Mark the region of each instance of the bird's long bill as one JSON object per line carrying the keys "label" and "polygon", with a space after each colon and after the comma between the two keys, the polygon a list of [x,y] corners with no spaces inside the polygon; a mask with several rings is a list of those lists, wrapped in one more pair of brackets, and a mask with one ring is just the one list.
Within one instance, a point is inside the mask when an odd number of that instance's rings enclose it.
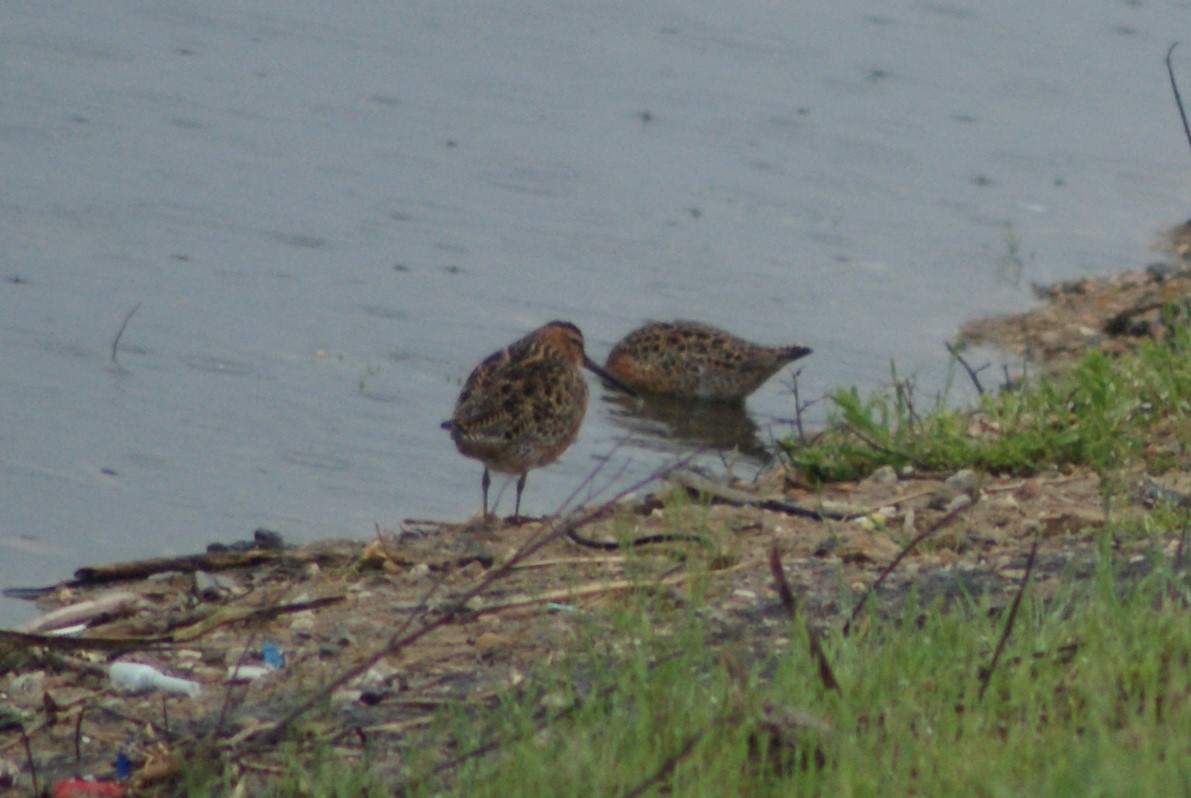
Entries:
{"label": "bird's long bill", "polygon": [[583,362],[583,366],[598,376],[607,384],[633,397],[638,397],[639,395],[636,391],[609,373],[589,358],[588,356],[584,355]]}
{"label": "bird's long bill", "polygon": [[811,348],[803,346],[795,346],[790,348],[791,361],[799,359],[814,353]]}

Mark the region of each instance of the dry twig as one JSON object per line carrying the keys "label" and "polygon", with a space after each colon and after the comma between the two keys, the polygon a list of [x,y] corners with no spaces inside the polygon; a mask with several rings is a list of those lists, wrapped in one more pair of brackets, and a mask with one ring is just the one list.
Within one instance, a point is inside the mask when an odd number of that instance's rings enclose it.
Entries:
{"label": "dry twig", "polygon": [[1030,551],[1020,585],[1012,604],[1001,635],[989,665],[980,672],[980,686],[977,701],[982,701],[986,691],[1014,625],[1021,601],[1032,572],[1039,542],[1036,537]]}
{"label": "dry twig", "polygon": [[945,514],[926,530],[915,537],[901,549],[898,554],[882,571],[874,583],[857,602],[851,614],[842,631],[845,636],[849,634],[854,623],[869,599],[903,559],[919,544],[929,538],[951,522],[963,512],[975,505],[976,498],[969,502],[958,506]]}
{"label": "dry twig", "polygon": [[622,798],[637,798],[642,795],[652,787],[660,783],[668,777],[682,760],[689,756],[694,747],[707,731],[701,730],[687,736],[679,750],[667,758],[653,774],[632,789],[624,793]]}
{"label": "dry twig", "polygon": [[[792,622],[798,618],[797,603],[786,577],[776,545],[770,549],[769,562],[781,603]],[[840,687],[820,642],[818,635],[804,618],[804,626],[808,639],[810,651],[816,662],[820,680],[825,689],[840,692]]]}

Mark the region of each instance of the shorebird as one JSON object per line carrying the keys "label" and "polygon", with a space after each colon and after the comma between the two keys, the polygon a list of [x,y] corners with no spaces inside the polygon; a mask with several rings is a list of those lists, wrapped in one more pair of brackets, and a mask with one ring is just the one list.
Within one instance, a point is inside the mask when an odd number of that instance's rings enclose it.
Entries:
{"label": "shorebird", "polygon": [[482,486],[484,518],[488,515],[489,470],[518,475],[514,516],[520,515],[520,502],[529,470],[552,463],[573,443],[585,414],[589,391],[579,367],[585,367],[617,387],[633,392],[586,357],[582,333],[575,325],[564,321],[552,321],[483,360],[469,375],[458,398],[452,418],[440,425],[449,432],[459,452],[484,463]]}
{"label": "shorebird", "polygon": [[810,354],[813,350],[802,346],[765,346],[739,338],[712,326],[696,322],[678,321],[650,323],[630,333],[614,346],[606,361],[605,370],[620,381],[642,394],[735,403],[741,402],[786,364]]}

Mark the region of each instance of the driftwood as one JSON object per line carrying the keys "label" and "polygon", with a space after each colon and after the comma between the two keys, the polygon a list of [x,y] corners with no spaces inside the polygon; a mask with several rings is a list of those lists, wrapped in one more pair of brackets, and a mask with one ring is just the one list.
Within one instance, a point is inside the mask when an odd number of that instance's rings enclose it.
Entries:
{"label": "driftwood", "polygon": [[187,626],[173,630],[170,635],[173,640],[181,642],[198,639],[219,626],[249,620],[259,621],[285,614],[311,610],[343,602],[346,597],[343,593],[304,601],[259,607],[225,607],[206,617]]}
{"label": "driftwood", "polygon": [[700,474],[689,469],[680,469],[670,474],[670,480],[692,493],[706,495],[715,503],[752,507],[815,520],[850,520],[861,517],[866,513],[848,513],[803,507],[780,499],[764,498],[750,492],[734,488]]}
{"label": "driftwood", "polygon": [[113,637],[82,637],[51,635],[0,629],[0,651],[38,647],[57,650],[84,650],[113,651],[170,647],[174,641],[167,635],[137,638]]}
{"label": "driftwood", "polygon": [[295,559],[292,552],[255,548],[242,551],[217,551],[174,557],[154,558],[117,563],[88,566],[77,569],[74,574],[76,580],[70,586],[91,585],[144,578],[156,574],[170,572],[216,571],[257,566],[272,562],[291,561]]}
{"label": "driftwood", "polygon": [[178,643],[196,640],[219,626],[251,620],[259,621],[285,614],[317,609],[344,601],[347,596],[339,594],[304,601],[258,607],[224,608],[189,624],[164,634],[92,637],[67,636],[8,630],[0,630],[0,652],[10,648],[26,648],[39,647],[57,650],[91,650],[106,651],[143,650],[155,648],[168,648]]}
{"label": "driftwood", "polygon": [[134,612],[141,599],[140,594],[121,590],[112,590],[77,603],[65,606],[44,614],[20,626],[18,631],[37,633],[44,633],[86,623],[100,617],[110,617]]}

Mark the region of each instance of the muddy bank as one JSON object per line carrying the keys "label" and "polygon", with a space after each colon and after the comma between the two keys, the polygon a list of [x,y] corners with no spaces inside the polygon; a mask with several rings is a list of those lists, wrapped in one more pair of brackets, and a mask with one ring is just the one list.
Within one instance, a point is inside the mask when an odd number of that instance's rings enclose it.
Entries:
{"label": "muddy bank", "polygon": [[1034,372],[1060,372],[1093,348],[1112,354],[1130,350],[1145,340],[1164,340],[1172,323],[1186,323],[1191,306],[1191,221],[1170,230],[1156,246],[1165,258],[1143,269],[1034,288],[1041,305],[1023,313],[977,319],[961,327],[959,339],[1015,355]]}

